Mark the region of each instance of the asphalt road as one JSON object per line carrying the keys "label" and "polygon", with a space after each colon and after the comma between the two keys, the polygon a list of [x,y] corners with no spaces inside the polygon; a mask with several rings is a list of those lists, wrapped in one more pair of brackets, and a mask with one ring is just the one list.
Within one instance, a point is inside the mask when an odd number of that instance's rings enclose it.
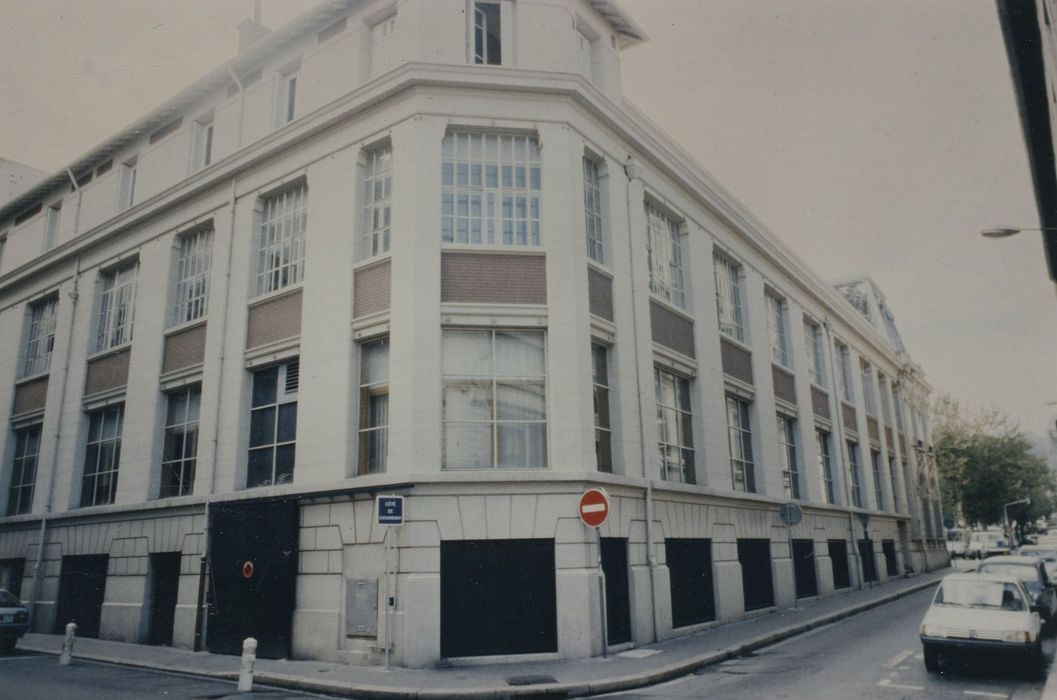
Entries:
{"label": "asphalt road", "polygon": [[[696,698],[711,697],[727,700],[757,700],[761,698],[887,700],[934,698],[969,700],[1041,698],[1045,680],[1034,679],[999,662],[986,666],[948,668],[941,674],[929,674],[924,668],[918,634],[919,624],[935,590],[930,588],[894,602],[756,652],[647,689],[608,696],[626,699]],[[1044,636],[1044,649],[1052,664],[1056,645],[1052,629]]]}
{"label": "asphalt road", "polygon": [[[23,700],[138,700],[161,698],[176,700],[221,700],[227,698],[247,698],[247,694],[239,694],[235,682],[204,679],[157,671],[124,667],[75,659],[70,666],[58,666],[56,656],[17,652],[10,656],[0,656],[0,698],[16,698]],[[270,700],[303,699],[317,696],[281,690],[265,689],[258,686],[252,696]]]}

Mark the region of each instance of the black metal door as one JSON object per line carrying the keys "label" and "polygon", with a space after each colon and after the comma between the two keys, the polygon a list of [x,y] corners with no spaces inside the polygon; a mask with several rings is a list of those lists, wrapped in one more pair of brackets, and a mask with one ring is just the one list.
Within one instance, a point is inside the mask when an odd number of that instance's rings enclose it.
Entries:
{"label": "black metal door", "polygon": [[774,598],[770,549],[770,540],[764,539],[737,539],[738,557],[742,572],[745,611],[774,606]]}
{"label": "black metal door", "polygon": [[850,587],[850,582],[847,549],[847,543],[843,540],[828,540],[828,552],[831,562],[834,588],[837,589]]}
{"label": "black metal door", "polygon": [[631,621],[627,540],[623,538],[602,538],[602,565],[605,576],[605,588],[607,608],[606,613],[608,640],[609,644],[618,644],[631,641]]}
{"label": "black metal door", "polygon": [[178,593],[181,557],[181,552],[152,553],[149,558],[151,583],[150,614],[148,640],[149,645],[172,645],[174,616]]}
{"label": "black metal door", "polygon": [[68,622],[77,623],[77,636],[97,638],[99,634],[101,611],[104,599],[108,565],[108,555],[81,555],[62,557],[58,603],[58,613],[56,617],[54,629],[55,633],[63,633]]}
{"label": "black metal door", "polygon": [[876,582],[878,579],[876,561],[872,539],[860,539],[858,542],[858,549],[860,558],[862,562],[862,566],[864,581],[869,582]]}
{"label": "black metal door", "polygon": [[557,652],[557,635],[554,543],[552,539],[441,541],[440,584],[441,622],[441,657],[453,657]]}
{"label": "black metal door", "polygon": [[241,654],[243,639],[254,636],[258,643],[257,655],[263,658],[289,658],[297,576],[299,504],[295,499],[234,504],[212,505],[210,509],[210,601],[207,631],[207,648],[212,653]]}
{"label": "black metal door", "polygon": [[6,590],[17,598],[21,598],[21,591],[24,572],[25,558],[0,559],[0,587]]}
{"label": "black metal door", "polygon": [[814,540],[793,540],[794,569],[796,594],[797,599],[818,595],[814,554]]}
{"label": "black metal door", "polygon": [[886,568],[886,573],[888,577],[898,576],[898,567],[895,544],[895,540],[882,540],[882,550],[885,558]]}
{"label": "black metal door", "polygon": [[672,616],[672,625],[676,628],[715,620],[715,608],[713,584],[710,539],[684,538],[670,538],[665,540],[665,553],[669,574]]}

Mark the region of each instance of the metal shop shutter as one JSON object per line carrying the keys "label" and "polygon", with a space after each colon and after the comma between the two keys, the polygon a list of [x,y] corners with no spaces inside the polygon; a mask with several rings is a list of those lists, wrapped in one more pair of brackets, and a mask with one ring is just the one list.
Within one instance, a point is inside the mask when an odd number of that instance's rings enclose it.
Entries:
{"label": "metal shop shutter", "polygon": [[770,549],[771,544],[769,539],[737,539],[738,557],[742,572],[745,611],[770,607],[774,605],[774,597]]}
{"label": "metal shop shutter", "polygon": [[795,577],[796,599],[815,596],[818,594],[814,552],[814,541],[807,539],[793,540],[794,573]]}
{"label": "metal shop shutter", "polygon": [[715,610],[710,539],[684,538],[669,538],[664,541],[667,564],[669,570],[672,616],[672,625],[676,628],[715,620]]}
{"label": "metal shop shutter", "polygon": [[441,614],[441,657],[455,657],[557,652],[556,589],[553,539],[513,539],[508,540],[461,540],[441,542],[440,582]]}
{"label": "metal shop shutter", "polygon": [[847,549],[847,543],[843,540],[828,540],[828,553],[831,560],[834,589],[846,588],[850,586],[850,582]]}

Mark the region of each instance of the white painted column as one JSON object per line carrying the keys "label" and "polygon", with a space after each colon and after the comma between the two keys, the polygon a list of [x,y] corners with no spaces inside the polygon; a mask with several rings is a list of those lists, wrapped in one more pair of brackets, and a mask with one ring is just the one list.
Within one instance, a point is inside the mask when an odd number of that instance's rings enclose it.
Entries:
{"label": "white painted column", "polygon": [[562,471],[595,471],[593,388],[583,190],[583,140],[565,125],[545,123],[538,128],[541,150],[542,181],[541,242],[545,248],[548,310],[547,341],[547,416],[549,463],[551,469]]}
{"label": "white painted column", "polygon": [[404,474],[440,470],[442,462],[441,325],[440,309],[441,189],[441,147],[446,125],[442,119],[417,116],[394,127],[391,134],[393,149],[393,200],[391,238],[391,278],[389,438],[388,472]]}

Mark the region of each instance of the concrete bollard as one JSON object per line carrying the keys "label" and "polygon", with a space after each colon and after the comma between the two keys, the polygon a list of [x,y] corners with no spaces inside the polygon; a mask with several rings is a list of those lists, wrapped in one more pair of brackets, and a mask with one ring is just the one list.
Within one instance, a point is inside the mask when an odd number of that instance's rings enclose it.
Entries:
{"label": "concrete bollard", "polygon": [[77,627],[75,623],[71,622],[65,626],[65,635],[61,652],[59,658],[59,665],[69,665],[72,659],[73,649]]}
{"label": "concrete bollard", "polygon": [[252,692],[254,667],[257,645],[257,640],[251,637],[244,640],[240,674],[239,675],[238,692]]}

